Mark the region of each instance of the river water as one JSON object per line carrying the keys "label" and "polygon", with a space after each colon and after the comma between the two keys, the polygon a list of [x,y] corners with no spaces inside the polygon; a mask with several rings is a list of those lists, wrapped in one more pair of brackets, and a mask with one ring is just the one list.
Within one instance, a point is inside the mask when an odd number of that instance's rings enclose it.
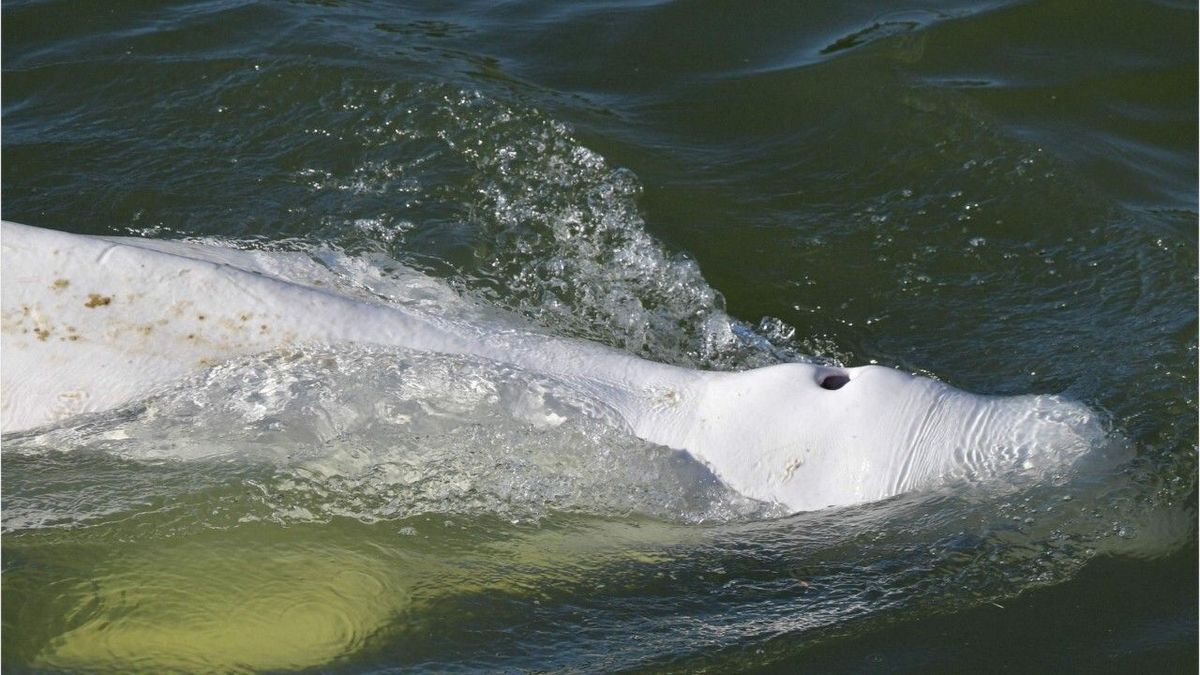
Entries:
{"label": "river water", "polygon": [[726,2],[722,1],[314,2],[9,0],[3,5],[3,218],[76,232],[179,239],[312,256],[344,291],[611,345],[654,360],[711,369],[741,369],[789,360],[898,366],[983,394],[1061,393],[1097,409],[1124,452],[1086,473],[1055,475],[1012,492],[958,487],[849,508],[789,515],[731,492],[694,461],[579,416],[548,430],[524,422],[510,404],[530,390],[570,408],[569,395],[530,375],[479,361],[351,345],[319,345],[227,362],[120,409],[3,439],[3,667],[6,672],[410,671],[891,672],[1194,670],[1197,653],[1197,8],[1176,2]]}

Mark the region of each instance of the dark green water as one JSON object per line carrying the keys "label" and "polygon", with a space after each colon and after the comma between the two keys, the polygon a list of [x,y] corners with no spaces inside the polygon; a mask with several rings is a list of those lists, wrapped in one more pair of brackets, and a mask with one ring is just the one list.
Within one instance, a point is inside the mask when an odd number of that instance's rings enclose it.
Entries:
{"label": "dark green water", "polygon": [[[250,247],[313,252],[352,284],[365,266],[387,277],[413,268],[488,309],[508,310],[552,333],[596,339],[660,361],[740,369],[804,355],[855,365],[871,361],[923,372],[981,393],[1062,393],[1102,410],[1132,453],[1110,467],[1001,494],[955,490],[788,518],[727,493],[690,462],[582,421],[545,433],[503,418],[476,389],[500,386],[487,369],[461,380],[439,359],[406,359],[404,380],[388,376],[395,355],[336,351],[289,363],[249,358],[120,412],[3,442],[3,669],[14,672],[623,670],[765,672],[1194,672],[1197,655],[1197,13],[1194,5],[1168,2],[408,2],[98,2],[41,0],[3,3],[3,218],[78,232],[200,239]],[[370,434],[311,421],[360,393],[406,402],[419,424]],[[361,370],[331,385],[318,366],[335,358]]]}

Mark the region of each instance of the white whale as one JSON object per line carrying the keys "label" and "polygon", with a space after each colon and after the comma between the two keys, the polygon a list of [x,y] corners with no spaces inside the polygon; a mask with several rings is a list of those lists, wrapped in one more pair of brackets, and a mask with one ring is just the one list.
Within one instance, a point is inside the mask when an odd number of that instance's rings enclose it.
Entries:
{"label": "white whale", "polygon": [[0,355],[0,432],[10,433],[48,425],[79,414],[109,409],[147,394],[151,389],[235,356],[270,351],[290,344],[355,342],[482,357],[558,379],[606,404],[633,435],[692,454],[729,486],[745,495],[800,511],[876,500],[950,481],[986,481],[1004,476],[1042,475],[1065,466],[1102,441],[1104,433],[1092,410],[1054,396],[985,397],[967,393],[937,381],[878,366],[844,368],[792,363],[741,372],[708,372],[655,363],[594,343],[453,320],[404,307],[352,297],[289,276],[286,264],[272,265],[250,252],[159,240],[82,236],[5,222],[0,228],[2,337]]}

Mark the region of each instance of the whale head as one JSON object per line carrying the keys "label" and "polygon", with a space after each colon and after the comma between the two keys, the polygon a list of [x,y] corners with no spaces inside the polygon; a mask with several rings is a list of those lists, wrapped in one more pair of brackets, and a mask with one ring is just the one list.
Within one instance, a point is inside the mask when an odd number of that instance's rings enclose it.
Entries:
{"label": "whale head", "polygon": [[1042,477],[1066,467],[1105,438],[1098,416],[1086,406],[1055,396],[1034,395],[1001,397],[974,395],[935,380],[880,366],[841,368],[794,363],[735,373],[714,373],[684,444],[730,486],[749,496],[800,511],[872,501],[949,482],[981,483]]}

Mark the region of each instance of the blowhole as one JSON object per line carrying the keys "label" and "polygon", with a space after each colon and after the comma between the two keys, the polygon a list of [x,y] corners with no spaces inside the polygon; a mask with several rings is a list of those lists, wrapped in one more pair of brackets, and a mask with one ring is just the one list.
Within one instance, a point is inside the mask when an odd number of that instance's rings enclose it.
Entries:
{"label": "blowhole", "polygon": [[850,382],[850,377],[842,373],[833,373],[821,377],[818,383],[821,388],[828,390],[838,390]]}

